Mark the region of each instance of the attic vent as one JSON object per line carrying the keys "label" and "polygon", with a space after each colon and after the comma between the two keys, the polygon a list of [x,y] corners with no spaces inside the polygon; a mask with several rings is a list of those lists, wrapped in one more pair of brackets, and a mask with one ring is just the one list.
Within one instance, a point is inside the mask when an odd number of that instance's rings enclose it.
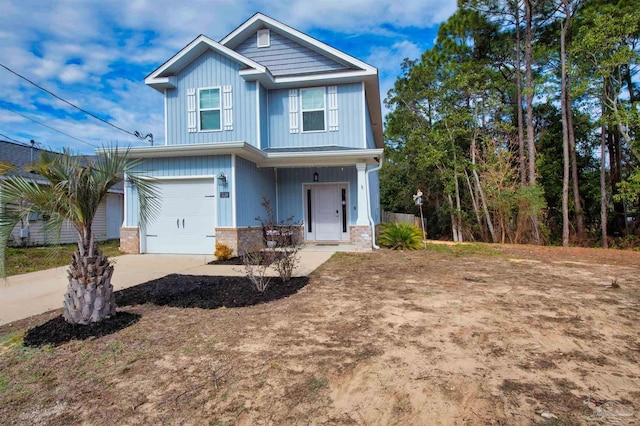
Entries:
{"label": "attic vent", "polygon": [[269,47],[270,45],[270,30],[268,29],[262,29],[257,31],[257,46],[258,48],[265,47]]}

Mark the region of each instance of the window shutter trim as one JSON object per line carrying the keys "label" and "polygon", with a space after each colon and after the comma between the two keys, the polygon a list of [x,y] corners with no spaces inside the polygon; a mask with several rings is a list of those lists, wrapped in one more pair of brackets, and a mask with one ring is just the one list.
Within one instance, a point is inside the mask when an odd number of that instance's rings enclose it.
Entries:
{"label": "window shutter trim", "polygon": [[233,116],[232,93],[232,85],[225,85],[223,88],[223,99],[224,121],[224,130],[229,131],[233,130]]}
{"label": "window shutter trim", "polygon": [[187,104],[188,102],[187,109],[187,124],[188,132],[192,133],[197,131],[197,122],[196,99],[196,88],[188,88],[187,91]]}
{"label": "window shutter trim", "polygon": [[299,126],[298,103],[298,89],[289,89],[289,111],[290,129],[290,133],[299,133]]}
{"label": "window shutter trim", "polygon": [[338,114],[338,105],[337,86],[328,86],[328,101],[329,123],[329,131],[339,131]]}

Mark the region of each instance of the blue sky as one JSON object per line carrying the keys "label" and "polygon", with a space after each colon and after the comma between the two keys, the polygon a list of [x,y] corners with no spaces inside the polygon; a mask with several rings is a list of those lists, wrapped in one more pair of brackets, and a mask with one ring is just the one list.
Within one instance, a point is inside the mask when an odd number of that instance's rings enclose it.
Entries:
{"label": "blue sky", "polygon": [[[0,62],[56,94],[114,124],[131,132],[153,133],[156,144],[164,144],[163,95],[143,84],[143,78],[201,33],[218,41],[258,11],[263,13],[379,68],[382,99],[400,73],[400,64],[405,57],[414,59],[433,44],[438,26],[456,10],[456,0],[292,0],[280,1],[194,0],[190,1],[144,0],[58,0],[54,1],[22,0],[2,0],[0,16]],[[0,67],[0,135],[1,140],[13,139],[25,143],[34,138],[44,148],[60,150],[64,147],[83,153],[92,153],[95,147],[113,144],[139,146],[147,144],[80,112],[34,87]],[[29,120],[36,120],[71,136],[66,136]]]}

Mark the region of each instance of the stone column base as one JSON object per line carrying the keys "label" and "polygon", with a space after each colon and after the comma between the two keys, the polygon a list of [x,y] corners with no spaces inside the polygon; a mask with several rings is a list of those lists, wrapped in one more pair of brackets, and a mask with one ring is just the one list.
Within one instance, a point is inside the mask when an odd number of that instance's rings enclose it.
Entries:
{"label": "stone column base", "polygon": [[216,228],[216,243],[221,243],[226,245],[232,249],[235,255],[241,255],[247,252],[253,251],[264,248],[263,237],[263,232],[261,227],[250,227],[246,228]]}
{"label": "stone column base", "polygon": [[355,246],[357,252],[365,252],[372,251],[372,241],[371,226],[363,226],[357,225],[355,226],[350,226],[350,244]]}
{"label": "stone column base", "polygon": [[140,254],[140,253],[139,227],[120,227],[120,245],[119,250],[127,254]]}

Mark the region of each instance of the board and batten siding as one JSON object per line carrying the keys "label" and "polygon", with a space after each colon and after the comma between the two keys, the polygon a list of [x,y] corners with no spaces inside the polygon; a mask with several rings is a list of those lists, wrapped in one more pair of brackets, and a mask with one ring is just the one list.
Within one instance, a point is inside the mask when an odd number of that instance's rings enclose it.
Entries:
{"label": "board and batten siding", "polygon": [[365,115],[366,137],[366,145],[367,149],[374,149],[376,148],[371,117],[368,106],[365,106]]}
{"label": "board and batten siding", "polygon": [[[162,178],[197,176],[218,176],[222,171],[227,177],[231,176],[231,155],[222,155],[220,156],[208,156],[148,159],[138,166],[134,171],[149,176]],[[232,199],[234,195],[230,193],[229,198],[220,198],[220,192],[231,192],[229,179],[227,185],[216,184],[217,212],[218,221],[217,226],[232,226]],[[137,193],[131,184],[127,183],[125,187],[127,203],[126,220],[125,226],[139,227],[138,204]]]}
{"label": "board and batten siding", "polygon": [[[369,192],[371,211],[371,216],[375,224],[380,223],[381,219],[380,193],[379,188],[379,171],[368,174],[369,184]],[[369,168],[376,167],[374,166],[370,166]]]}
{"label": "board and batten siding", "polygon": [[[268,107],[269,115],[269,148],[297,148],[323,146],[336,146],[360,149],[364,148],[363,109],[364,105],[363,98],[363,86],[360,83],[337,85],[338,105],[338,115],[339,131],[329,131],[328,107],[326,113],[325,122],[326,131],[305,133],[301,132],[302,120],[299,115],[299,131],[295,133],[290,133],[289,108],[289,89],[269,91]],[[328,106],[328,98],[324,105]]]}
{"label": "board and batten siding", "polygon": [[235,168],[236,190],[238,195],[236,200],[237,206],[237,227],[254,226],[258,226],[261,224],[254,219],[259,216],[266,219],[267,215],[261,203],[263,194],[270,201],[274,214],[276,213],[275,180],[275,173],[273,168],[257,168],[254,163],[240,157],[236,157]]}
{"label": "board and batten siding", "polygon": [[268,147],[269,141],[269,109],[268,107],[269,91],[261,85],[259,87],[259,96],[260,132],[260,149],[264,149]]}
{"label": "board and batten siding", "polygon": [[[278,189],[279,215],[280,219],[289,217],[293,215],[294,221],[301,222],[307,220],[303,216],[304,212],[303,205],[303,184],[326,183],[337,183],[348,182],[349,190],[349,224],[354,225],[357,220],[357,171],[355,166],[350,166],[346,167],[295,168],[278,169]],[[317,172],[319,176],[319,182],[313,182],[313,172]]]}
{"label": "board and batten siding", "polygon": [[[239,76],[238,71],[242,68],[240,64],[210,50],[207,50],[177,74],[177,88],[165,90],[167,128],[166,145],[243,141],[257,147],[256,115],[257,102],[255,82],[248,82]],[[232,100],[233,130],[188,132],[187,123],[188,107],[187,90],[211,87],[221,87],[221,98],[223,98],[222,89],[226,85],[232,85]]]}
{"label": "board and batten siding", "polygon": [[290,75],[334,71],[347,70],[349,67],[325,56],[272,30],[270,32],[270,46],[257,48],[257,33],[253,33],[236,48],[235,51],[267,67],[274,76]]}

